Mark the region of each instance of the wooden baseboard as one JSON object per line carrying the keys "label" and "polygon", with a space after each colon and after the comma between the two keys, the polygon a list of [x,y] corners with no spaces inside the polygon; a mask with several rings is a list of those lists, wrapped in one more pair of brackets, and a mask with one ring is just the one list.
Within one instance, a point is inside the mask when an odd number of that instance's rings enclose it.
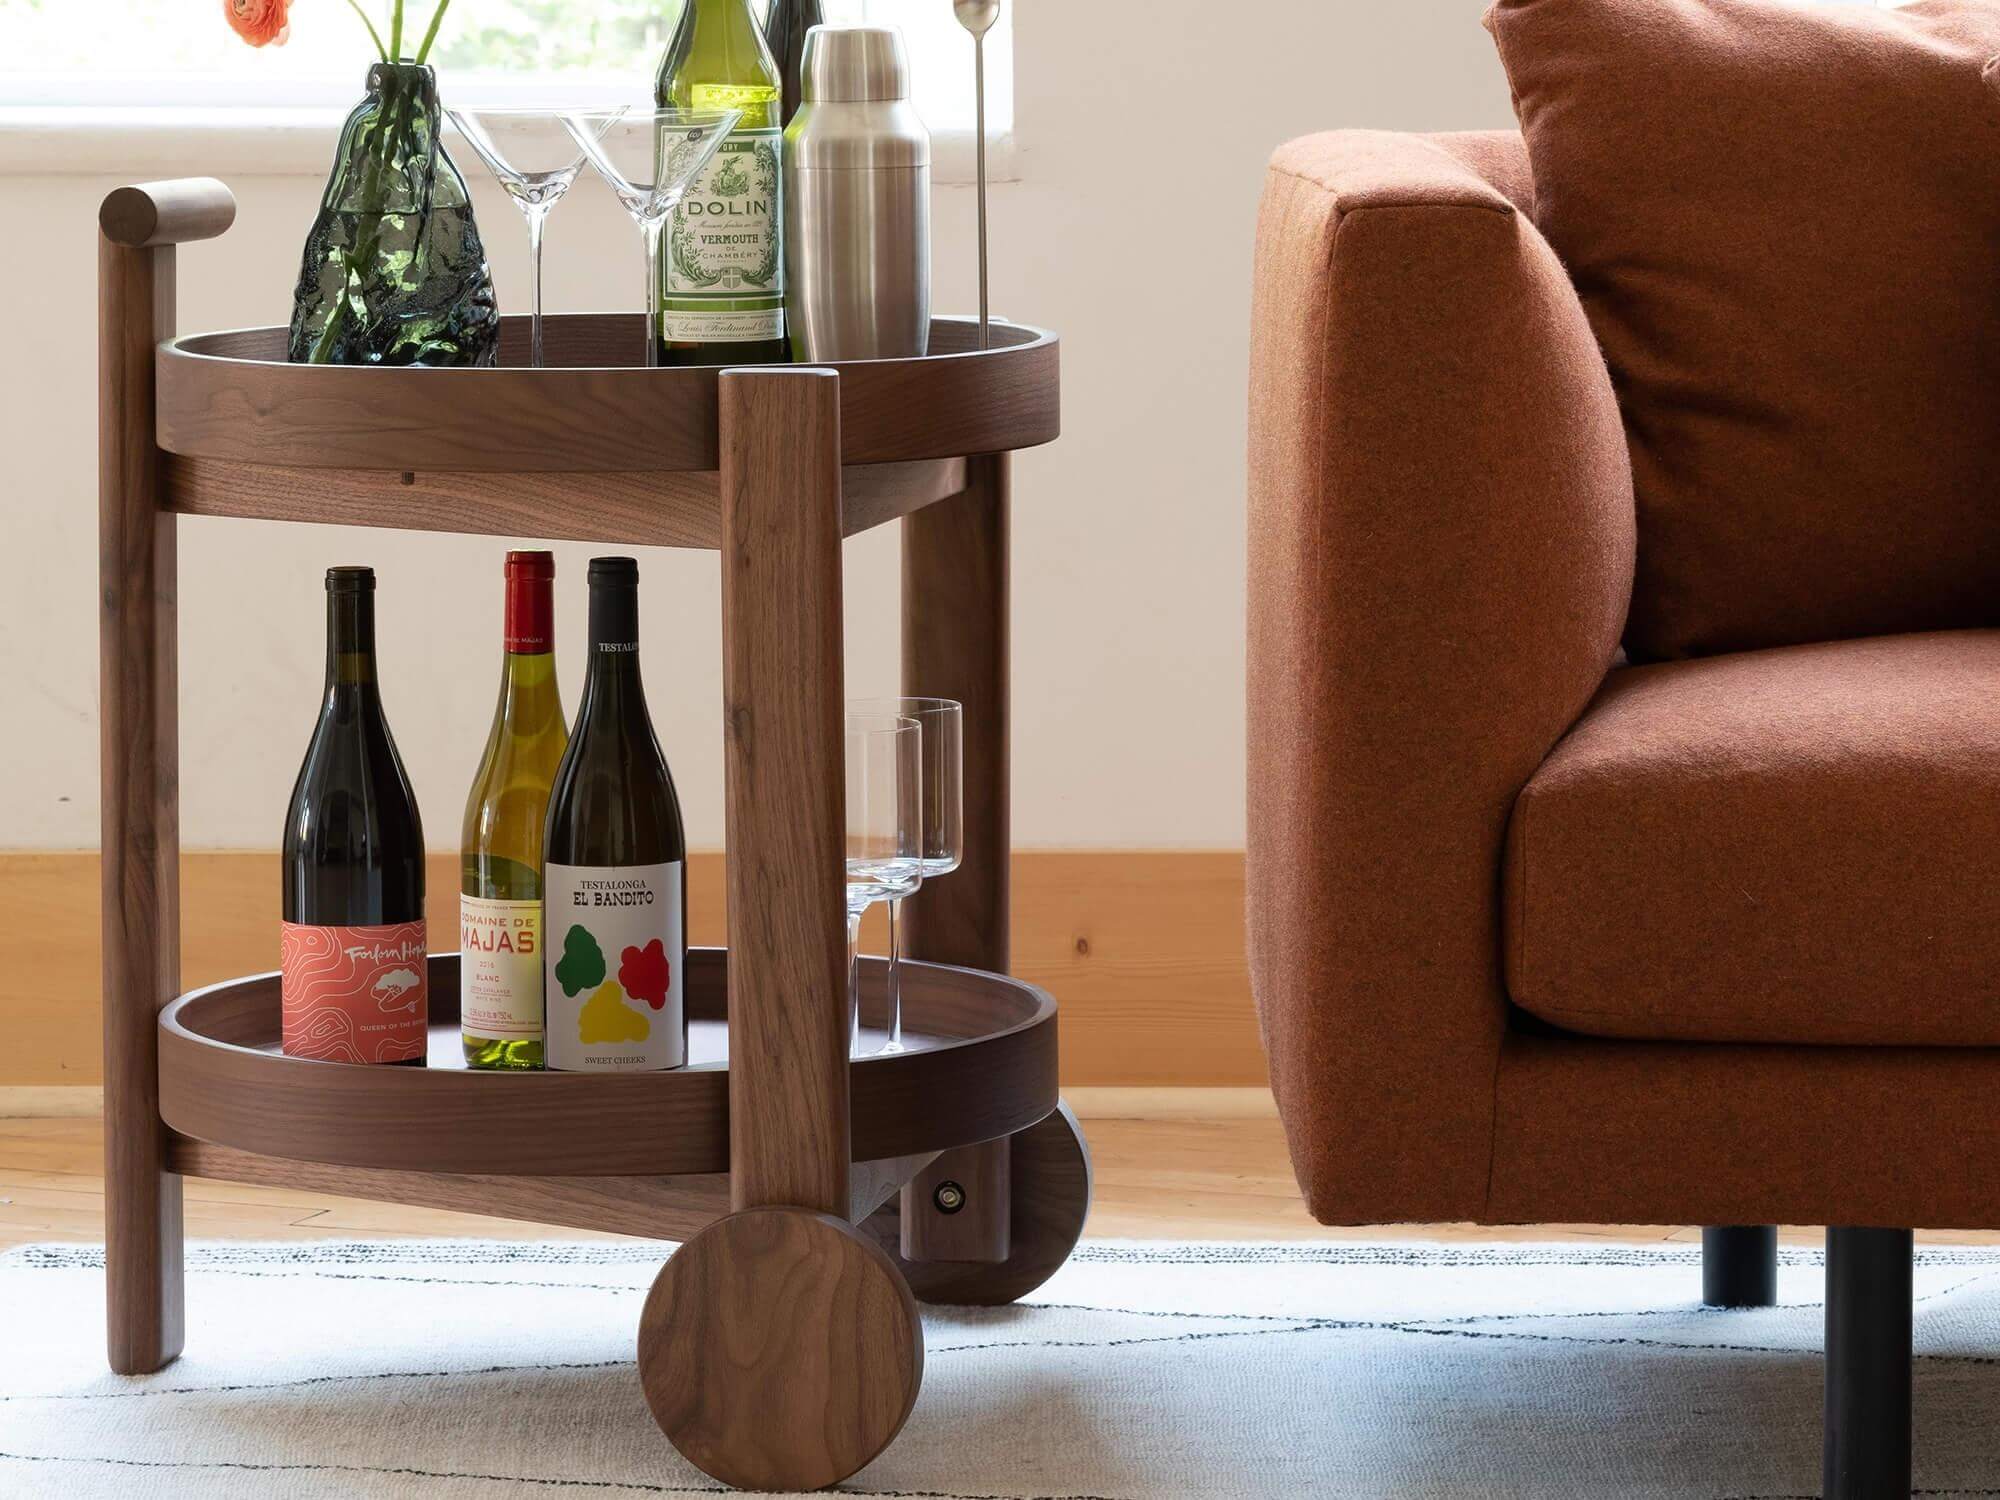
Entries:
{"label": "wooden baseboard", "polygon": [[[1258,1087],[1267,1079],[1248,989],[1243,933],[1243,856],[1234,852],[1032,851],[1014,855],[1012,947],[1015,973],[1050,990],[1061,1002],[1062,1079],[1065,1087]],[[0,976],[0,1032],[10,1044],[0,1055],[0,1086],[90,1085],[100,1083],[99,874],[96,853],[0,853],[0,901],[28,942]],[[277,966],[278,876],[276,856],[267,852],[200,852],[182,857],[183,981],[188,988]],[[721,856],[693,854],[689,872],[690,942],[720,944],[724,919]],[[445,854],[429,861],[430,923],[443,948],[456,930],[457,860]],[[863,947],[880,951],[880,933],[864,930]]]}
{"label": "wooden baseboard", "polygon": [[0,1085],[0,1121],[15,1119],[96,1119],[102,1115],[102,1090],[99,1085]]}

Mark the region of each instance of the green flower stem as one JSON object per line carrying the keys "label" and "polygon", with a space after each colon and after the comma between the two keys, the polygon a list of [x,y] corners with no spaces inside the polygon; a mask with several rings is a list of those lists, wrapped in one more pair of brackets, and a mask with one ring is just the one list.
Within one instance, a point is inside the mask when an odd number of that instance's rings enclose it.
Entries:
{"label": "green flower stem", "polygon": [[389,54],[380,36],[366,12],[362,10],[358,0],[348,0],[349,5],[363,22],[383,62],[389,61]]}
{"label": "green flower stem", "polygon": [[308,363],[326,364],[350,306],[353,287],[375,260],[381,236],[383,177],[387,159],[406,130],[413,127],[409,89],[397,87],[376,119],[377,128],[368,142],[370,160],[363,187],[362,204],[366,237],[341,255],[347,282],[342,295],[330,307],[325,325],[310,354]]}
{"label": "green flower stem", "polygon": [[423,38],[416,57],[417,64],[421,65],[425,63],[446,12],[449,8],[450,0],[439,0],[427,30]]}
{"label": "green flower stem", "polygon": [[[348,283],[347,293],[335,301],[308,357],[311,363],[327,363],[349,313],[353,285],[370,268],[379,246],[382,210],[383,175],[388,155],[414,123],[407,91],[397,90],[378,118],[362,193],[362,213],[366,227],[364,238],[341,256]],[[406,0],[395,0],[391,14],[390,38],[387,47],[357,0],[347,0],[367,28],[384,64],[401,63]],[[439,0],[414,60],[417,67],[425,64],[451,0]]]}

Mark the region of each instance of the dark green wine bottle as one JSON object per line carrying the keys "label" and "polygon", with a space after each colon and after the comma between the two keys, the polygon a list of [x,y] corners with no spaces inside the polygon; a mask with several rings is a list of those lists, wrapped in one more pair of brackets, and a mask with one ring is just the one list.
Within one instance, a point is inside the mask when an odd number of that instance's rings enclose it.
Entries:
{"label": "dark green wine bottle", "polygon": [[661,364],[744,364],[783,363],[791,358],[785,323],[781,202],[782,94],[780,75],[747,0],[684,0],[679,20],[665,52],[655,86],[658,104],[696,110],[740,109],[743,116],[690,186],[666,231],[657,275],[662,276]]}
{"label": "dark green wine bottle", "polygon": [[286,1054],[337,1062],[424,1064],[429,1033],[424,846],[417,806],[383,711],[376,670],[373,570],[363,567],[335,567],[327,572],[328,647],[323,705],[288,806],[282,845],[282,1045]]}
{"label": "dark green wine bottle", "polygon": [[637,564],[631,558],[598,558],[589,567],[589,652],[581,708],[550,794],[544,842],[544,943],[548,1068],[568,1070],[647,1071],[681,1067],[687,1058],[684,829],[675,787],[648,716],[638,653]]}
{"label": "dark green wine bottle", "polygon": [[766,25],[766,43],[779,71],[781,82],[781,123],[788,125],[801,104],[801,72],[806,32],[823,23],[822,0],[772,0]]}

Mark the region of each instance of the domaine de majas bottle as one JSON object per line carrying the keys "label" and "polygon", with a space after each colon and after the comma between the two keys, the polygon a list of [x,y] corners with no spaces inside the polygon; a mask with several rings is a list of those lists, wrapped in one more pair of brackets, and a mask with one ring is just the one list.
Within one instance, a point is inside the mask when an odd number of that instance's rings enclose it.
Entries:
{"label": "domaine de majas bottle", "polygon": [[686,0],[661,65],[655,90],[658,105],[697,109],[741,109],[742,118],[677,206],[662,251],[663,328],[658,330],[662,364],[750,364],[783,362],[790,358],[784,311],[780,151],[782,99],[780,75],[747,0]]}
{"label": "domaine de majas bottle", "polygon": [[684,832],[677,795],[647,713],[638,656],[637,563],[628,558],[598,558],[589,567],[589,655],[581,708],[550,797],[545,838],[544,936],[549,1068],[572,1070],[657,1070],[681,1066],[686,1061]]}
{"label": "domaine de majas bottle", "polygon": [[460,1016],[467,1066],[485,1069],[535,1069],[544,1063],[544,989],[542,844],[550,790],[568,742],[553,656],[553,553],[515,551],[506,558],[504,618],[505,654],[499,700],[484,753],[466,803],[462,838]]}
{"label": "domaine de majas bottle", "polygon": [[417,808],[383,711],[376,674],[373,570],[338,566],[327,572],[328,638],[324,701],[289,804],[283,840],[282,1045],[287,1055],[354,1063],[424,1063],[428,1025],[424,846]]}

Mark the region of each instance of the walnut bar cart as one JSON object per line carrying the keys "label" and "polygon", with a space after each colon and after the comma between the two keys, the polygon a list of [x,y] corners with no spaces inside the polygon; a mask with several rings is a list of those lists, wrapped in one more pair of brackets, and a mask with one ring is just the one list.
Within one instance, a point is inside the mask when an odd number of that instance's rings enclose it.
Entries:
{"label": "walnut bar cart", "polygon": [[[235,202],[221,182],[199,178],[117,189],[99,214],[103,869],[109,1361],[121,1373],[157,1371],[182,1349],[182,1177],[272,1183],[684,1241],[659,1273],[638,1326],[638,1368],[652,1412],[680,1451],[714,1478],[749,1489],[813,1489],[847,1478],[889,1445],[913,1406],[924,1359],[915,1301],[1006,1302],[1034,1288],[1066,1259],[1090,1198],[1088,1152],[1057,1092],[1056,1006],[1038,989],[1008,977],[1008,453],[1058,436],[1058,345],[1047,332],[1001,324],[983,353],[966,322],[938,320],[929,357],[825,367],[640,369],[641,314],[549,319],[549,369],[522,368],[526,320],[507,320],[497,369],[330,369],[286,364],[283,328],[176,337],[174,246],[226,231]],[[283,1057],[277,981],[270,973],[179,994],[175,516],[185,514],[717,549],[722,563],[729,948],[690,954],[691,1067],[648,1075],[482,1074],[458,1065],[455,955],[431,958],[432,1068],[368,1068]],[[892,519],[903,520],[903,676],[908,689],[965,703],[965,862],[908,902],[907,1053],[849,1060],[845,1006],[841,540]],[[864,963],[864,989],[880,991],[880,964]]]}

